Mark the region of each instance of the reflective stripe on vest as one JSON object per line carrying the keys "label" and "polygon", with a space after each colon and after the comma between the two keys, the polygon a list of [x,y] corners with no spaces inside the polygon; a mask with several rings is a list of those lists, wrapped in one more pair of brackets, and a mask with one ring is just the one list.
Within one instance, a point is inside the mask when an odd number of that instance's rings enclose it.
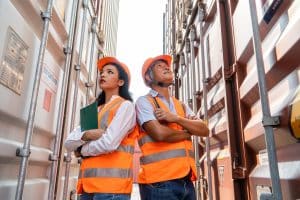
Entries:
{"label": "reflective stripe on vest", "polygon": [[141,148],[144,144],[152,142],[156,142],[156,141],[152,139],[149,135],[145,135],[145,136],[139,139],[138,142],[138,143]]}
{"label": "reflective stripe on vest", "polygon": [[[144,156],[143,155],[140,159],[141,164],[143,164],[143,165],[152,163],[168,159],[183,157],[186,157],[186,150],[184,149],[174,149],[176,150],[172,150],[156,153],[150,155]],[[193,158],[194,156],[194,152],[191,150],[189,150],[188,153],[189,154],[188,156]]]}
{"label": "reflective stripe on vest", "polygon": [[[152,142],[156,142],[156,141],[152,139],[149,135],[144,135],[143,137],[138,140],[138,143],[141,148],[144,144]],[[187,140],[191,141],[191,138],[187,139]]]}
{"label": "reflective stripe on vest", "polygon": [[134,154],[134,147],[129,145],[120,145],[117,149],[116,151],[124,152],[132,154]]}
{"label": "reflective stripe on vest", "polygon": [[83,171],[83,174],[81,170],[80,173],[80,177],[83,178],[100,177],[120,178],[131,178],[132,176],[132,170],[130,169],[106,168],[88,168]]}

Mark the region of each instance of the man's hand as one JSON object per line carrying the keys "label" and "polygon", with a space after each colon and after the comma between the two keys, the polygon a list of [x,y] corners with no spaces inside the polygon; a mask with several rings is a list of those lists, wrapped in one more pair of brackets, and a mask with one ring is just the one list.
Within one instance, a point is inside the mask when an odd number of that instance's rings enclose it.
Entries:
{"label": "man's hand", "polygon": [[99,139],[104,133],[105,131],[101,129],[90,129],[92,130],[85,131],[85,132],[82,137],[81,139],[84,141],[91,141]]}
{"label": "man's hand", "polygon": [[158,108],[156,109],[155,109],[154,113],[156,117],[158,120],[159,121],[165,121],[170,123],[177,122],[179,118],[179,116],[173,113],[166,111],[163,110],[159,108]]}
{"label": "man's hand", "polygon": [[199,120],[199,118],[195,115],[189,115],[188,114],[187,119],[192,120]]}

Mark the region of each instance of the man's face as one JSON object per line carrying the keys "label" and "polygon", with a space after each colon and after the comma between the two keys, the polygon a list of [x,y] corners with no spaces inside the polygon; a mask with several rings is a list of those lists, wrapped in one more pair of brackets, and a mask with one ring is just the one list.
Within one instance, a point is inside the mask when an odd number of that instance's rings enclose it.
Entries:
{"label": "man's face", "polygon": [[170,66],[166,65],[168,64],[162,61],[157,61],[154,65],[152,69],[153,71],[153,75],[155,80],[160,82],[167,83],[172,83],[173,81],[173,72],[171,70]]}

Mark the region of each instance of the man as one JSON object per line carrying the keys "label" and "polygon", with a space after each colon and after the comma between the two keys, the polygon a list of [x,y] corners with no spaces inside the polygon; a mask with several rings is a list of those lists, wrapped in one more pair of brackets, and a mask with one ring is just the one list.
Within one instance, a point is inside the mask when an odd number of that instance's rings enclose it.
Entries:
{"label": "man", "polygon": [[192,113],[191,109],[183,104],[169,93],[169,86],[173,84],[173,74],[171,70],[171,57],[168,55],[161,55],[156,57],[147,59],[144,64],[142,70],[142,74],[145,84],[151,88],[150,93],[139,98],[136,103],[137,118],[141,128],[138,140],[142,153],[140,160],[141,167],[138,179],[140,186],[141,200],[191,200],[196,199],[195,194],[195,190],[192,181],[196,180],[196,169],[193,148],[190,135],[207,136],[209,131],[206,125]]}

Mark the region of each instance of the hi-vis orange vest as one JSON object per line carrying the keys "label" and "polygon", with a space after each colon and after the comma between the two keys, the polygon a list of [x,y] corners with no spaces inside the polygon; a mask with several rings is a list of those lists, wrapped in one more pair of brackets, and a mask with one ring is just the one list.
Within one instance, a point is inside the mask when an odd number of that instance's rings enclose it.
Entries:
{"label": "hi-vis orange vest", "polygon": [[[193,146],[191,140],[186,140],[174,143],[160,142],[155,141],[146,133],[141,130],[138,138],[138,142],[142,152],[142,157],[141,155],[140,162],[141,168],[139,173],[138,182],[144,184],[152,183],[176,179],[181,178],[187,175],[191,170],[192,174],[191,180],[196,180],[196,168],[195,164]],[[173,97],[174,106],[176,111],[179,116],[185,117],[185,112],[183,107],[180,101]],[[170,111],[168,108],[159,98],[155,97],[156,101],[162,110]],[[168,123],[168,127],[178,130],[182,130],[182,127],[175,123]],[[148,95],[148,100],[150,101],[154,108],[156,108],[156,105],[154,99]]]}
{"label": "hi-vis orange vest", "polygon": [[[136,138],[139,130],[135,127],[135,129],[123,139],[120,145],[116,151],[107,154],[103,154],[83,159],[81,164],[77,187],[77,193],[82,193],[83,191],[89,193],[120,193],[127,194],[131,193],[133,181],[132,167],[133,161],[134,146]],[[117,97],[110,102],[102,108],[98,114],[98,120],[99,128],[104,129],[108,127],[124,99]]]}

